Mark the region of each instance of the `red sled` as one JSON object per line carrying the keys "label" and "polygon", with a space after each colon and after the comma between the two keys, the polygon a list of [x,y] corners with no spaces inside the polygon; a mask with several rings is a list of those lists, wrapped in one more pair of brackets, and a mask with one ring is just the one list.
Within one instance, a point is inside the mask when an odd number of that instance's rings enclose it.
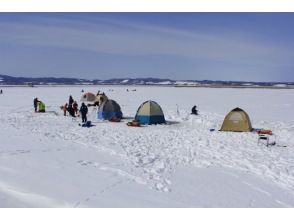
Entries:
{"label": "red sled", "polygon": [[111,122],[120,122],[122,120],[119,118],[114,117],[108,120]]}
{"label": "red sled", "polygon": [[136,127],[141,127],[141,124],[138,122],[129,122],[128,121],[127,126]]}
{"label": "red sled", "polygon": [[264,130],[262,129],[258,131],[258,134],[262,134],[273,135],[272,131],[270,130]]}

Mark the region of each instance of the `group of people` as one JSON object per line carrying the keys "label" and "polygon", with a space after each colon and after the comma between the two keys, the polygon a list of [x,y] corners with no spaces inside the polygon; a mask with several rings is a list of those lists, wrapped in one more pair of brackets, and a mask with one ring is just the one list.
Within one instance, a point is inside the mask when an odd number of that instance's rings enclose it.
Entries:
{"label": "group of people", "polygon": [[[69,97],[69,102],[62,106],[60,107],[62,108],[64,112],[64,115],[65,117],[68,111],[71,117],[77,117],[81,116],[82,120],[82,123],[86,123],[87,121],[88,108],[85,104],[84,101],[81,105],[80,109],[78,109],[78,105],[76,101],[73,99],[71,95]],[[34,108],[35,112],[45,112],[45,104],[37,98],[35,98],[34,101]],[[198,115],[198,112],[196,104],[195,106],[193,106],[191,110],[191,114],[196,115]],[[97,96],[100,94],[100,91],[98,91]],[[2,90],[0,90],[0,93],[2,93]],[[102,95],[105,95],[103,92]]]}
{"label": "group of people", "polygon": [[76,101],[73,99],[71,95],[69,97],[69,102],[67,103],[63,106],[64,116],[66,116],[67,111],[69,112],[70,116],[75,117],[79,117],[81,114],[82,121],[83,123],[87,122],[87,118],[88,108],[85,104],[84,101],[81,105],[80,109],[78,109],[78,105]]}
{"label": "group of people", "polygon": [[37,99],[39,98],[35,98],[33,102],[34,106],[35,113],[36,112],[45,112],[45,104],[41,101]]}
{"label": "group of people", "polygon": [[[69,102],[65,104],[65,105],[60,108],[62,108],[64,112],[64,116],[66,116],[67,112],[73,117],[79,117],[81,114],[82,122],[85,123],[87,122],[87,118],[88,108],[85,104],[86,103],[82,103],[80,108],[78,111],[78,106],[77,102],[73,100],[72,96],[70,94],[69,101]],[[37,98],[36,97],[33,101],[34,107],[35,112],[45,112],[45,104]]]}
{"label": "group of people", "polygon": [[63,108],[64,114],[65,117],[67,113],[68,111],[69,113],[72,117],[74,117],[79,116],[78,107],[78,106],[77,102],[73,100],[72,96],[70,94],[69,98],[69,102],[67,104],[66,102]]}

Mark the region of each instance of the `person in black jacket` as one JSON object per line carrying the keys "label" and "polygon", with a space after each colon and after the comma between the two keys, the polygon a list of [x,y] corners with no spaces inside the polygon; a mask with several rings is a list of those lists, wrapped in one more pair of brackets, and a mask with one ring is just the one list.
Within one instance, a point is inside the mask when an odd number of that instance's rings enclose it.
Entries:
{"label": "person in black jacket", "polygon": [[80,113],[82,118],[82,122],[84,123],[87,122],[87,118],[88,108],[85,104],[86,103],[82,103],[80,109]]}
{"label": "person in black jacket", "polygon": [[68,105],[71,106],[72,106],[72,105],[74,101],[71,95],[70,94],[69,99]]}
{"label": "person in black jacket", "polygon": [[198,115],[198,110],[196,108],[198,107],[196,105],[192,107],[191,114]]}
{"label": "person in black jacket", "polygon": [[75,114],[75,112],[72,105],[68,105],[67,111],[68,111],[70,116],[75,117],[76,117]]}
{"label": "person in black jacket", "polygon": [[38,98],[35,98],[33,102],[34,103],[34,107],[36,113],[37,112],[38,102],[39,102]]}

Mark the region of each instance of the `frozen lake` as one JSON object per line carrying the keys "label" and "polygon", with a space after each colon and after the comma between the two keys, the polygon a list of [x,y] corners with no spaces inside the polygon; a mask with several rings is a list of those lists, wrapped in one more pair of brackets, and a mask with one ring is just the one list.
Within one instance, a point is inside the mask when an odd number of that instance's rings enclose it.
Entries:
{"label": "frozen lake", "polygon": [[[83,87],[4,87],[4,93],[0,95],[0,130],[0,207],[294,207],[294,124],[293,110],[294,106],[294,90],[243,89],[191,88],[128,86],[87,86]],[[96,126],[89,128],[78,127],[81,118],[73,119],[69,116],[65,117],[59,107],[66,103],[70,94],[80,105],[81,89],[95,93],[99,90],[119,103],[126,119],[119,123],[113,123],[97,120],[95,110],[90,107],[88,118]],[[257,133],[235,133],[218,131],[226,114],[235,107],[240,107],[248,113],[254,128],[272,129],[277,145],[269,147],[257,144]],[[134,117],[139,106],[146,100],[153,100],[161,105],[168,125],[155,125],[138,128],[126,126],[127,121]],[[48,113],[33,113],[33,100],[36,96],[46,104]],[[197,105],[200,116],[191,116],[190,112],[193,105]]]}

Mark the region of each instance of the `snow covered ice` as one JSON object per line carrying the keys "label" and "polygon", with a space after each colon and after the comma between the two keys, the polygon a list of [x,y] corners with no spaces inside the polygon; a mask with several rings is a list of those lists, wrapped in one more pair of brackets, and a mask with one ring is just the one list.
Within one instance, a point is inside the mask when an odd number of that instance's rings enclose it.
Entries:
{"label": "snow covered ice", "polygon": [[[191,88],[128,86],[94,86],[80,87],[5,87],[0,99],[0,207],[294,207],[294,120],[293,116],[294,102],[294,90]],[[79,102],[83,90],[95,93],[99,90],[107,93],[108,97],[118,102],[126,119],[119,123],[106,122],[97,120],[95,110],[90,107],[88,118],[95,126],[88,129],[78,126],[82,119],[63,116],[60,106],[67,102],[70,94]],[[253,127],[271,129],[276,136],[276,145],[268,147],[257,144],[257,133],[235,133],[218,131],[226,114],[235,107],[241,107],[249,114]],[[131,120],[140,104],[147,100],[153,100],[159,103],[163,110],[167,121],[167,125],[151,125],[138,128],[125,126]],[[48,113],[34,113],[32,100],[36,97],[45,102]],[[189,115],[193,105],[197,105],[200,116]]]}

